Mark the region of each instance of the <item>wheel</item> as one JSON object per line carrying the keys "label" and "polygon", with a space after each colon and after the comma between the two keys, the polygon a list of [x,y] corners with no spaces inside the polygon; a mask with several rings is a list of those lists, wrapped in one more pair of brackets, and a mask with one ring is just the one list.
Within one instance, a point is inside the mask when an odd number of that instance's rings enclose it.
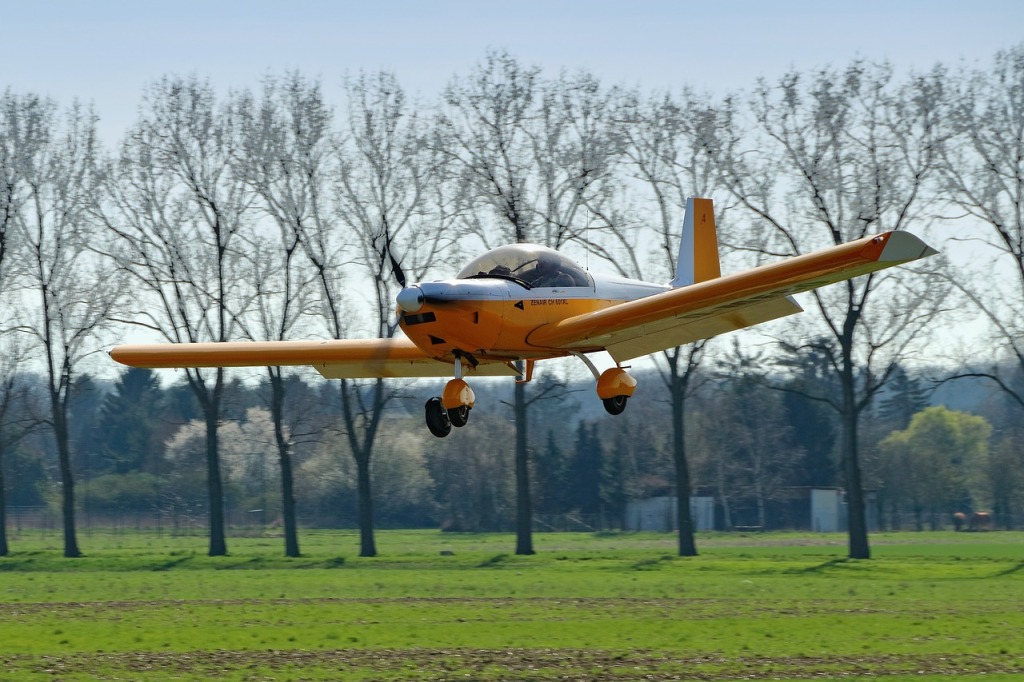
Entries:
{"label": "wheel", "polygon": [[457,427],[462,427],[467,424],[470,410],[469,406],[464,405],[457,408],[447,410],[447,416],[452,426]]}
{"label": "wheel", "polygon": [[435,436],[441,438],[446,437],[450,432],[452,427],[452,423],[446,410],[442,407],[440,398],[435,397],[428,400],[425,405],[425,417],[427,426],[430,432]]}
{"label": "wheel", "polygon": [[448,410],[447,411],[447,416],[452,426],[457,427],[462,427],[466,425],[468,421],[470,408],[467,406],[460,406],[460,407]]}
{"label": "wheel", "polygon": [[616,415],[620,414],[624,411],[627,402],[628,396],[616,396],[603,400],[604,407],[609,414]]}

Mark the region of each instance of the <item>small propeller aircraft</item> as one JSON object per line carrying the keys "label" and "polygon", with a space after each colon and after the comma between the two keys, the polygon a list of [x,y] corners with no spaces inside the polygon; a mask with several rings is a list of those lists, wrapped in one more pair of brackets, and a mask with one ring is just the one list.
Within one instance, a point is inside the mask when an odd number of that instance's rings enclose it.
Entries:
{"label": "small propeller aircraft", "polygon": [[[311,366],[326,378],[451,377],[441,395],[426,401],[426,424],[433,435],[444,438],[455,427],[465,426],[476,398],[465,377],[506,375],[530,382],[536,361],[567,356],[577,356],[595,376],[597,394],[610,414],[620,414],[638,384],[621,363],[641,356],[801,312],[792,295],[938,253],[912,234],[900,231],[887,232],[722,277],[712,200],[688,199],[675,277],[665,285],[590,273],[555,250],[532,244],[514,244],[490,250],[472,261],[452,279],[403,286],[396,299],[403,337],[375,339],[120,345],[111,350],[112,359],[127,365],[145,368]],[[606,350],[617,365],[600,372],[587,354]]]}

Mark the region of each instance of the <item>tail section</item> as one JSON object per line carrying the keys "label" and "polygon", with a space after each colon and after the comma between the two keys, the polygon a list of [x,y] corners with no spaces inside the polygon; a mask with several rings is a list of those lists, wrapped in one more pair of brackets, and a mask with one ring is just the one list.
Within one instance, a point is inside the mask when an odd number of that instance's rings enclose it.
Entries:
{"label": "tail section", "polygon": [[669,286],[675,288],[682,287],[720,277],[721,273],[719,259],[718,244],[712,200],[704,198],[688,198],[687,202],[679,253],[674,277]]}

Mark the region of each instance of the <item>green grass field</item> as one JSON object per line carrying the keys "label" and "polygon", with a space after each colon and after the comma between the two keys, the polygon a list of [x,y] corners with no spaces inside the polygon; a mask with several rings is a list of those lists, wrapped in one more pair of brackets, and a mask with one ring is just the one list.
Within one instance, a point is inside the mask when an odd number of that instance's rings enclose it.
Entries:
{"label": "green grass field", "polygon": [[675,536],[659,534],[536,534],[537,556],[515,557],[512,536],[396,531],[378,534],[379,558],[359,559],[357,537],[352,532],[304,532],[302,559],[285,559],[281,538],[229,538],[230,557],[205,557],[205,538],[131,533],[81,535],[84,559],[63,559],[59,533],[13,535],[11,556],[0,560],[0,680],[228,679],[239,680],[644,680],[823,679],[876,676],[891,680],[1024,680],[1024,532],[874,534],[872,561],[845,561],[845,536],[813,534],[699,535],[700,557],[674,557]]}

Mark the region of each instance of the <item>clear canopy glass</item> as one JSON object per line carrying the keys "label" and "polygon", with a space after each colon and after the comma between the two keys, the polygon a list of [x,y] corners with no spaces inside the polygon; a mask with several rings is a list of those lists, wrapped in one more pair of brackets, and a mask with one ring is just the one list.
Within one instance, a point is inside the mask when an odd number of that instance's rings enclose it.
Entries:
{"label": "clear canopy glass", "polygon": [[588,287],[593,285],[589,275],[573,261],[554,250],[543,246],[531,244],[513,244],[488,251],[471,262],[456,275],[459,279],[491,277],[516,280],[530,287]]}

